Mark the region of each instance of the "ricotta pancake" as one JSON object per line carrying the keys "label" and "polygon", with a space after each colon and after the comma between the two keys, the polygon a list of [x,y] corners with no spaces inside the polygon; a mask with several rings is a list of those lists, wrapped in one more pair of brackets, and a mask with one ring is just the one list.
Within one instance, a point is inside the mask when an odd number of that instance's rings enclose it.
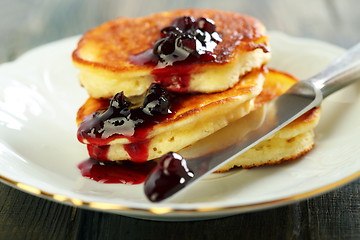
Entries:
{"label": "ricotta pancake", "polygon": [[[180,92],[194,92],[209,93],[223,91],[232,87],[239,81],[239,77],[266,64],[270,58],[268,39],[265,34],[265,27],[259,21],[252,17],[231,12],[206,9],[184,9],[173,11],[163,12],[140,18],[119,18],[105,23],[91,30],[84,34],[72,56],[75,66],[80,70],[79,77],[81,83],[92,98],[109,98],[122,91],[127,96],[136,96],[144,93],[152,83],[156,82],[161,84],[171,91]],[[140,56],[153,48],[157,41],[161,38],[160,33],[165,27],[171,25],[174,19],[189,15],[194,19],[206,18],[215,23],[217,35],[213,35],[217,44],[213,51],[212,60],[189,62],[160,67],[153,64],[144,64],[137,60],[136,56]]]}
{"label": "ricotta pancake", "polygon": [[[315,143],[314,129],[318,124],[320,117],[320,108],[314,108],[291,123],[279,131],[269,138],[261,142],[245,152],[233,160],[220,167],[216,172],[224,172],[236,167],[248,168],[266,165],[272,165],[282,163],[283,161],[296,159],[311,150]],[[262,93],[255,99],[256,110],[206,138],[179,152],[183,156],[188,159],[209,154],[225,148],[235,143],[250,131],[255,129],[262,124],[267,124],[262,122],[262,117],[265,111],[261,108],[266,102],[286,91],[292,85],[297,81],[294,77],[271,69],[267,74]]]}
{"label": "ricotta pancake", "polygon": [[130,134],[114,134],[107,138],[99,139],[99,135],[94,134],[95,126],[90,124],[94,119],[94,112],[99,111],[104,111],[109,105],[109,101],[91,98],[79,109],[77,116],[77,121],[80,125],[78,133],[78,137],[80,141],[88,145],[88,150],[91,157],[100,160],[107,160],[114,161],[121,160],[144,161],[153,159],[161,156],[169,151],[178,151],[210,135],[234,121],[246,115],[255,108],[255,98],[261,93],[264,80],[264,70],[253,71],[242,77],[234,87],[222,92],[209,94],[203,94],[177,95],[172,100],[172,108],[173,113],[169,115],[152,125],[145,124],[142,128],[141,126]]}
{"label": "ricotta pancake", "polygon": [[235,167],[250,168],[265,165],[273,165],[281,163],[288,160],[293,160],[303,155],[312,149],[315,143],[315,138],[314,129],[319,121],[320,113],[320,109],[317,108],[310,111],[299,119],[279,131],[268,139],[261,142],[245,152],[233,160],[220,167],[216,172],[225,172]]}
{"label": "ricotta pancake", "polygon": [[[253,73],[249,74],[233,88],[223,92],[214,94],[199,94],[183,99],[181,107],[174,116],[154,126],[145,139],[131,142],[128,138],[117,138],[104,145],[94,144],[89,140],[82,141],[87,143],[90,156],[99,160],[108,160],[112,161],[125,160],[141,161],[155,159],[170,151],[179,151],[185,158],[197,156],[221,149],[233,143],[244,134],[262,123],[259,113],[263,104],[286,91],[296,80],[292,76],[272,70],[265,74],[266,79],[262,88],[254,85],[254,79],[261,82],[261,77]],[[273,136],[255,146],[237,158],[218,169],[217,172],[224,172],[236,167],[248,168],[257,166],[281,163],[286,160],[295,159],[311,150],[315,141],[313,130],[319,121],[320,109],[316,108],[310,111],[278,132]],[[78,123],[95,111],[108,107],[108,102],[90,98],[79,111],[77,118]],[[252,96],[244,93],[250,89],[253,91]],[[259,95],[254,97],[258,91],[262,91]],[[144,147],[146,152],[144,160]],[[239,97],[234,96],[239,93]]]}

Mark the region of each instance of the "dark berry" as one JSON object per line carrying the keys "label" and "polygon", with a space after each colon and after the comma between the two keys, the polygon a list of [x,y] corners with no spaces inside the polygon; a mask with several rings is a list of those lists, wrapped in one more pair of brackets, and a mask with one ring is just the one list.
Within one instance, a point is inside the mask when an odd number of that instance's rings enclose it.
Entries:
{"label": "dark berry", "polygon": [[[121,93],[117,93],[110,101],[109,108],[113,108],[117,109],[115,111],[118,112],[119,116],[123,116],[125,117],[129,115],[130,113],[131,102],[127,99],[123,92],[119,92]],[[107,111],[110,112],[110,110]],[[113,113],[114,111],[114,110],[112,111]],[[108,112],[107,114],[109,114]]]}
{"label": "dark berry", "polygon": [[196,51],[197,49],[197,40],[193,37],[183,37],[179,39],[182,40],[178,42],[181,43],[178,47],[180,47],[188,51],[189,52]]}
{"label": "dark berry", "polygon": [[212,42],[212,37],[210,33],[206,32],[204,32],[203,36],[204,40],[201,42],[205,43],[206,46],[206,43]]}
{"label": "dark berry", "polygon": [[185,16],[177,18],[173,21],[172,25],[164,28],[160,31],[161,39],[155,43],[153,50],[154,55],[158,58],[159,67],[164,67],[172,65],[176,62],[200,60],[201,61],[211,61],[215,60],[215,55],[212,53],[218,42],[221,42],[221,36],[215,31],[216,27],[213,20],[206,18],[200,18],[195,21],[193,17]]}
{"label": "dark berry", "polygon": [[152,84],[148,90],[147,91],[144,101],[142,109],[143,112],[148,115],[153,116],[161,114],[167,114],[171,113],[170,108],[169,94],[168,93],[161,85],[157,84]]}
{"label": "dark berry", "polygon": [[183,31],[187,31],[188,30],[192,27],[195,20],[193,17],[189,16],[183,16],[185,17],[180,17],[175,19],[172,24],[172,25],[177,27]]}
{"label": "dark berry", "polygon": [[154,48],[154,53],[157,55],[162,55],[160,54],[168,55],[174,52],[175,50],[175,39],[170,37],[160,39],[155,45]]}
{"label": "dark berry", "polygon": [[211,34],[216,30],[215,22],[212,20],[208,18],[204,18],[202,17],[196,20],[197,28],[202,30]]}
{"label": "dark berry", "polygon": [[129,107],[129,105],[130,105],[125,96],[123,92],[119,92],[121,93],[117,93],[110,101],[110,106],[113,107],[118,108]]}
{"label": "dark berry", "polygon": [[171,33],[175,34],[176,35],[180,34],[182,32],[178,27],[174,26],[169,26],[164,28],[159,32],[161,33],[161,37],[164,37],[170,34]]}

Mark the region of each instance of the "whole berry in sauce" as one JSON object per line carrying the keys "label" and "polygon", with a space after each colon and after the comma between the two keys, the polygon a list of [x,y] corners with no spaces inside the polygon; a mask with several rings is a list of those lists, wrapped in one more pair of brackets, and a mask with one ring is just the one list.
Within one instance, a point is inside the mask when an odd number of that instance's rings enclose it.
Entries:
{"label": "whole berry in sauce", "polygon": [[145,131],[146,133],[151,127],[165,118],[171,113],[170,106],[170,97],[167,91],[161,86],[157,84],[151,85],[146,94],[141,102],[133,101],[125,96],[123,92],[118,93],[110,100],[108,108],[102,112],[97,112],[90,116],[81,123],[78,130],[78,138],[80,142],[89,143],[99,145],[107,145],[114,137],[125,137],[129,138],[141,136],[146,137]]}
{"label": "whole berry in sauce", "polygon": [[190,61],[211,61],[215,59],[213,52],[218,43],[222,41],[221,37],[216,31],[216,26],[213,20],[201,17],[196,20],[192,17],[188,16],[184,16],[175,19],[170,26],[165,27],[160,31],[161,39],[156,42],[153,49],[153,53],[158,59],[158,67],[164,67],[173,65],[175,62]]}
{"label": "whole berry in sauce", "polygon": [[152,84],[149,89],[148,89],[143,103],[142,110],[145,114],[152,116],[158,115],[162,114],[162,115],[171,113],[170,106],[170,97],[168,92],[161,85],[157,84]]}

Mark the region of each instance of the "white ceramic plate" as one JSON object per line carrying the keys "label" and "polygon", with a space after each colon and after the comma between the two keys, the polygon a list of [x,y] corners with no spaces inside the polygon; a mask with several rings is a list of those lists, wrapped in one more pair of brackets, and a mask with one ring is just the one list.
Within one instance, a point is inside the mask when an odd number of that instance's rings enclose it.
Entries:
{"label": "white ceramic plate", "polygon": [[[103,184],[83,178],[77,168],[77,164],[87,158],[86,147],[76,141],[75,113],[87,97],[85,90],[80,87],[76,77],[77,73],[72,65],[70,56],[79,38],[73,37],[37,48],[27,53],[14,62],[3,64],[0,68],[0,179],[7,184],[38,196],[64,203],[92,209],[106,211],[134,217],[161,220],[195,220],[213,218],[277,206],[323,193],[357,178],[360,174],[360,141],[358,137],[360,133],[360,84],[355,84],[328,98],[323,105],[322,119],[317,130],[317,145],[312,151],[300,160],[278,166],[234,171],[230,174],[219,174],[203,180],[181,195],[167,202],[157,204],[151,203],[144,196],[141,185]],[[311,76],[323,68],[344,51],[340,48],[318,41],[293,38],[280,33],[272,32],[270,36],[272,40],[273,58],[270,65],[277,69],[286,71],[302,79]]]}

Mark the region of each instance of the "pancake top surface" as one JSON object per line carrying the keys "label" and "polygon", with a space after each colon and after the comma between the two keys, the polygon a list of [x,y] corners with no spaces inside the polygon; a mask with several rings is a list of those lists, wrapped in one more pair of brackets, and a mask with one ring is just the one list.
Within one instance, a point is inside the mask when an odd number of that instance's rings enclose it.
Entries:
{"label": "pancake top surface", "polygon": [[[204,17],[212,19],[216,25],[216,31],[221,34],[222,40],[217,46],[214,51],[217,63],[228,62],[237,50],[253,50],[257,42],[264,42],[264,35],[265,28],[259,21],[252,17],[231,12],[207,9],[183,9],[174,11],[164,12],[141,18],[119,18],[105,23],[85,33],[79,43],[77,48],[73,53],[73,61],[76,63],[109,70],[114,72],[129,71],[152,68],[152,66],[144,66],[134,65],[129,61],[129,57],[140,53],[152,48],[156,41],[160,39],[160,30],[169,25],[175,18],[185,16],[191,16],[195,18]],[[197,63],[201,65],[206,63]]]}

